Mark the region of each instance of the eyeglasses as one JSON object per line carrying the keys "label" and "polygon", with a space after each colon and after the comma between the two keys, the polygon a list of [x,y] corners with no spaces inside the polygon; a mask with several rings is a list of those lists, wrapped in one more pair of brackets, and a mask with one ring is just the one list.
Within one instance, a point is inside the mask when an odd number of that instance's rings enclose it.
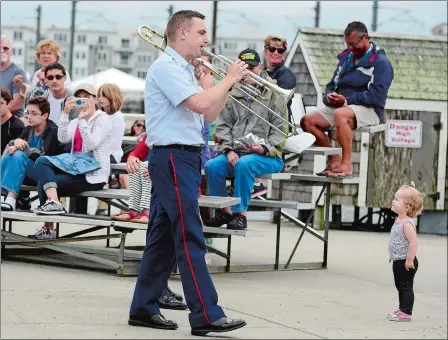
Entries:
{"label": "eyeglasses", "polygon": [[50,75],[46,77],[47,79],[51,81],[55,78],[58,80],[60,80],[66,76],[62,75],[58,75],[52,76],[54,75]]}
{"label": "eyeglasses", "polygon": [[274,53],[277,49],[277,51],[279,54],[283,54],[286,50],[285,48],[279,48],[271,46],[265,46],[265,47],[269,52]]}
{"label": "eyeglasses", "polygon": [[359,44],[359,42],[366,36],[364,35],[361,37],[356,41],[354,42],[346,42],[344,39],[344,43],[346,44],[346,46],[354,47]]}
{"label": "eyeglasses", "polygon": [[6,46],[5,47],[1,47],[1,50],[4,51],[9,51],[10,48]]}

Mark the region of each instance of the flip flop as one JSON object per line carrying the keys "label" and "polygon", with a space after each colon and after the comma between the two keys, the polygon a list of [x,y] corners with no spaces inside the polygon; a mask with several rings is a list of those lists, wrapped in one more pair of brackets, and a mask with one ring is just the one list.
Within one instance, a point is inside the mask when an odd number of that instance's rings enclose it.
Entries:
{"label": "flip flop", "polygon": [[340,179],[346,178],[350,178],[352,177],[352,173],[346,173],[343,171],[337,168],[331,173],[334,175],[330,175],[326,177],[338,178],[342,178]]}
{"label": "flip flop", "polygon": [[332,169],[331,171],[328,167],[322,171],[318,173],[315,174],[318,176],[325,177],[329,177],[332,172]]}

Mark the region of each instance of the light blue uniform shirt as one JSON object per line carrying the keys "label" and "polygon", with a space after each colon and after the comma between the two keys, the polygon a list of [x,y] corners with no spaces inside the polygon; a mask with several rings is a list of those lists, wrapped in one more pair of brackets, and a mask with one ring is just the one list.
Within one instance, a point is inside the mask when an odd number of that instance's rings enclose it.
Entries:
{"label": "light blue uniform shirt", "polygon": [[202,133],[204,122],[203,115],[193,112],[181,103],[190,96],[200,93],[203,89],[201,88],[194,75],[194,67],[172,48],[166,47],[165,51],[150,67],[147,73],[145,89],[145,114],[147,138],[146,143],[149,147],[156,145],[160,146],[174,144],[194,145],[199,146],[204,144]]}

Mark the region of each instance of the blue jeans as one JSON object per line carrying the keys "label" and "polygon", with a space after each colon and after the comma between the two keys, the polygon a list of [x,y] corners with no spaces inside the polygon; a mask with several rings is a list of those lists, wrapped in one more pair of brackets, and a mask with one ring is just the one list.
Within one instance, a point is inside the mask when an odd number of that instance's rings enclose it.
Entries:
{"label": "blue jeans", "polygon": [[226,155],[223,154],[208,161],[205,165],[205,172],[207,176],[207,182],[209,186],[211,196],[219,196],[224,197],[228,196],[226,185],[226,177],[235,176],[234,196],[241,198],[241,203],[232,207],[232,211],[237,212],[243,212],[247,210],[251,197],[253,186],[256,178],[266,174],[276,173],[281,171],[284,165],[283,160],[279,157],[274,157],[264,156],[256,154],[252,154],[241,156],[234,167],[229,163]]}
{"label": "blue jeans", "polygon": [[100,183],[92,184],[86,181],[86,175],[73,175],[65,172],[55,167],[46,157],[40,157],[36,162],[35,167],[35,171],[38,184],[38,194],[41,206],[47,201],[46,190],[50,188],[56,188],[59,197],[67,197],[74,196],[85,191],[96,190],[100,190],[104,187],[105,183]]}
{"label": "blue jeans", "polygon": [[34,162],[27,157],[22,151],[17,150],[14,154],[4,153],[1,159],[1,186],[7,191],[18,195],[21,187],[26,177],[34,181],[38,181],[37,180],[36,172],[34,168]]}

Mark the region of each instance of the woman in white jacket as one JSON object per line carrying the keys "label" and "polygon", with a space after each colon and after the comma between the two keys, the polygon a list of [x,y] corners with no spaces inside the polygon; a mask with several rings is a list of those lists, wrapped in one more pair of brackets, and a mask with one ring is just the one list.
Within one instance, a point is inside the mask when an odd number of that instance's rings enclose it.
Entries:
{"label": "woman in white jacket", "polygon": [[105,112],[96,109],[96,98],[85,99],[88,106],[81,108],[79,117],[69,122],[68,114],[62,114],[59,123],[58,138],[61,143],[72,143],[71,153],[50,157],[40,157],[43,158],[34,164],[38,179],[38,194],[41,205],[34,211],[38,214],[62,214],[66,212],[59,200],[59,196],[69,196],[90,190],[101,190],[107,182],[110,172],[110,155],[111,121]]}

